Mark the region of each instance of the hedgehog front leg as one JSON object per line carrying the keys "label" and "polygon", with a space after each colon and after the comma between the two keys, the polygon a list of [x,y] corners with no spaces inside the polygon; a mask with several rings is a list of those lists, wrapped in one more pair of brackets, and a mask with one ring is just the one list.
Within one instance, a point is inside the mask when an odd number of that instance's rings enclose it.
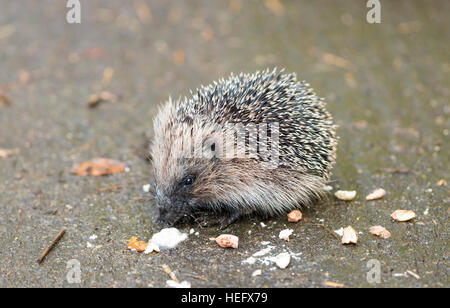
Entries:
{"label": "hedgehog front leg", "polygon": [[241,213],[237,212],[233,212],[235,213],[231,213],[223,217],[222,218],[221,220],[219,229],[222,230],[226,228],[237,221],[242,217]]}
{"label": "hedgehog front leg", "polygon": [[195,222],[196,222],[202,227],[210,227],[219,225],[219,229],[222,230],[234,223],[242,217],[241,213],[237,212],[233,213],[223,213],[205,212],[201,215],[194,218]]}

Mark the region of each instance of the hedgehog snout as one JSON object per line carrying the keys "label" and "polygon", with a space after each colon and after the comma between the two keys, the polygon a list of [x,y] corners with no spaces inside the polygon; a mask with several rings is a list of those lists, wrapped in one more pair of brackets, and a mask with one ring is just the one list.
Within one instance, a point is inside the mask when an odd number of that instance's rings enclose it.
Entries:
{"label": "hedgehog snout", "polygon": [[172,198],[164,197],[160,197],[156,201],[157,205],[159,209],[159,213],[158,222],[165,227],[173,226],[175,224],[183,217],[185,216],[184,203],[176,200],[172,200]]}

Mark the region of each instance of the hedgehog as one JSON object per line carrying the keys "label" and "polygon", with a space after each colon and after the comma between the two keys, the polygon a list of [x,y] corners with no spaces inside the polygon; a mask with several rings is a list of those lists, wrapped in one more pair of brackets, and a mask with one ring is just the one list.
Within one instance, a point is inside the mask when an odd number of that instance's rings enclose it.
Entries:
{"label": "hedgehog", "polygon": [[223,229],[243,217],[257,215],[264,218],[273,217],[297,208],[308,207],[320,200],[325,194],[324,189],[329,180],[332,167],[335,161],[337,144],[336,127],[329,112],[325,108],[325,102],[316,95],[308,83],[298,81],[295,73],[268,69],[251,74],[241,73],[199,88],[195,91],[190,91],[190,96],[174,101],[170,99],[158,110],[154,119],[150,153],[152,159],[154,199],[159,211],[159,222],[168,227],[184,221],[196,222],[203,226],[219,225]]}

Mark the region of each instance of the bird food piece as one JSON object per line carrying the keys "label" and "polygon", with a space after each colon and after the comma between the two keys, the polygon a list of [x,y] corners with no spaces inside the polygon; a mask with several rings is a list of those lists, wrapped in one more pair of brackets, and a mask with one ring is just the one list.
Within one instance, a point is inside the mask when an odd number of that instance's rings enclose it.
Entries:
{"label": "bird food piece", "polygon": [[276,256],[275,261],[276,265],[281,269],[285,269],[290,263],[291,257],[289,253],[280,253],[280,254]]}
{"label": "bird food piece", "polygon": [[238,244],[239,238],[236,236],[229,234],[220,234],[215,240],[217,244],[221,247],[226,248],[230,247],[236,249],[238,248]]}
{"label": "bird food piece", "polygon": [[15,149],[0,149],[0,158],[6,158],[15,154],[19,153],[20,151],[21,150],[17,148]]}
{"label": "bird food piece", "polygon": [[335,192],[335,196],[339,199],[345,201],[350,201],[354,199],[356,195],[356,191],[347,191],[339,190]]}
{"label": "bird food piece", "polygon": [[356,244],[358,240],[358,235],[355,229],[350,226],[347,226],[347,227],[343,229],[342,242],[342,244]]}
{"label": "bird food piece", "polygon": [[381,226],[371,226],[369,232],[372,234],[380,237],[383,238],[387,239],[387,238],[391,237],[391,233],[388,230]]}
{"label": "bird food piece", "polygon": [[395,221],[402,222],[408,221],[413,219],[417,216],[416,215],[413,211],[409,210],[395,210],[391,215],[391,216]]}
{"label": "bird food piece", "polygon": [[385,196],[386,192],[383,188],[379,188],[375,190],[368,195],[366,196],[366,200],[370,201],[373,200],[379,199]]}
{"label": "bird food piece", "polygon": [[288,222],[292,222],[295,223],[301,220],[302,219],[302,215],[301,211],[297,210],[293,210],[287,215],[288,221]]}
{"label": "bird food piece", "polygon": [[280,230],[279,237],[281,239],[287,241],[289,241],[289,236],[293,233],[293,229],[286,229],[281,231]]}

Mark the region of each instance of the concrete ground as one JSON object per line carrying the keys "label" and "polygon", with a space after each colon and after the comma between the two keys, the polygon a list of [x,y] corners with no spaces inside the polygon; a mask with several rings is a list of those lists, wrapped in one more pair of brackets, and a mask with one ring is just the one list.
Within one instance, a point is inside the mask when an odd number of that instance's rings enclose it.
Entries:
{"label": "concrete ground", "polygon": [[[381,1],[381,24],[367,24],[365,1],[271,1],[114,1],[108,0],[82,1],[82,24],[67,24],[65,1],[0,1],[0,89],[11,105],[0,99],[0,148],[21,150],[6,158],[0,158],[0,287],[164,287],[169,278],[160,265],[167,264],[180,280],[187,280],[195,287],[323,287],[327,281],[350,287],[449,287],[448,219],[449,215],[449,165],[450,29],[448,1]],[[238,250],[223,250],[208,238],[221,234],[217,229],[188,226],[180,228],[186,233],[193,227],[198,233],[172,250],[146,255],[125,250],[129,238],[134,235],[145,241],[161,228],[152,222],[157,212],[142,187],[151,177],[149,166],[134,153],[149,129],[157,105],[168,98],[187,95],[189,89],[234,72],[250,72],[274,66],[283,67],[309,82],[326,101],[339,127],[340,143],[332,184],[333,189],[357,190],[357,198],[351,202],[338,201],[333,195],[313,209],[304,211],[305,221],[289,225],[284,217],[264,221],[264,228],[256,218],[235,223],[225,231],[240,237]],[[130,172],[104,177],[83,177],[70,174],[71,165],[95,157],[107,157],[126,162]],[[333,230],[350,225],[360,232],[358,245],[345,246],[321,225]],[[104,90],[121,96],[117,101],[104,103],[93,109],[86,107],[90,96]],[[265,259],[287,250],[294,256],[288,268],[282,271]],[[35,261],[63,226],[68,232],[40,265]],[[389,215],[396,209],[414,210],[418,217],[410,222],[394,223]],[[67,262],[74,258],[80,263],[81,283],[68,283]],[[367,231],[372,225],[384,225],[393,235],[388,239],[377,238]],[[371,284],[366,275],[372,268],[371,258],[380,262],[380,283]],[[241,262],[265,247],[264,241],[275,248],[251,265]],[[384,199],[368,202],[363,197],[378,186],[388,191]],[[279,231],[286,228],[295,230],[288,243],[278,239]],[[123,185],[115,191],[97,191],[112,185]],[[385,168],[408,169],[409,173],[393,173]],[[250,275],[257,269],[262,269],[262,276]]]}

